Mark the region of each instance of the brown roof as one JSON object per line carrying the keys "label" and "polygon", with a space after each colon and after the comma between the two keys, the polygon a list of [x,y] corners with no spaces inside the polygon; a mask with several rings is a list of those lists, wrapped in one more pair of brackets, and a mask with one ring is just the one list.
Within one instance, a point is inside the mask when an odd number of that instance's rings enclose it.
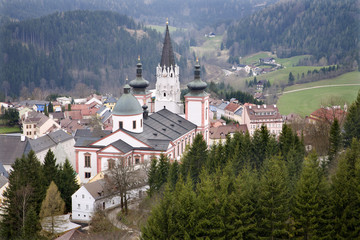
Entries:
{"label": "brown roof", "polygon": [[246,106],[246,110],[250,120],[255,120],[274,119],[282,119],[281,114],[280,114],[276,105],[257,105],[253,106]]}
{"label": "brown roof", "polygon": [[312,113],[310,114],[309,118],[319,121],[326,121],[330,123],[332,123],[333,122],[335,118],[340,122],[342,121],[346,114],[346,112],[340,108],[332,108],[329,107],[325,108],[321,108],[316,110]]}
{"label": "brown roof", "polygon": [[65,117],[70,119],[73,120],[81,120],[82,118],[82,116],[81,111],[75,110],[76,111],[71,110],[73,111],[66,111],[65,113]]}
{"label": "brown roof", "polygon": [[100,179],[100,180],[93,182],[88,183],[84,185],[84,186],[91,195],[96,199],[103,196],[104,194],[104,189],[105,181],[104,179]]}
{"label": "brown roof", "polygon": [[78,129],[83,129],[84,127],[78,123],[78,120],[77,120],[64,119],[60,121],[60,126],[61,124],[62,129],[64,129],[69,133],[73,133]]}
{"label": "brown roof", "polygon": [[234,112],[240,108],[242,106],[233,102],[229,103],[225,108],[225,110],[226,110],[230,112]]}
{"label": "brown roof", "polygon": [[232,125],[226,125],[220,126],[216,128],[215,127],[211,127],[209,133],[210,131],[210,139],[225,139],[227,134],[232,133],[239,132],[244,133],[248,131],[247,129],[247,125],[243,124],[242,125],[236,124]]}

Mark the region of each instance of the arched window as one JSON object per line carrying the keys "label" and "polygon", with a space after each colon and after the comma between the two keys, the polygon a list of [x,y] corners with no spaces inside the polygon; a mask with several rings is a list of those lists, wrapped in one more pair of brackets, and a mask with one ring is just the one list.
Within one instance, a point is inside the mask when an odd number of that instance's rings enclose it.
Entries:
{"label": "arched window", "polygon": [[166,93],[164,91],[164,97],[166,97]]}

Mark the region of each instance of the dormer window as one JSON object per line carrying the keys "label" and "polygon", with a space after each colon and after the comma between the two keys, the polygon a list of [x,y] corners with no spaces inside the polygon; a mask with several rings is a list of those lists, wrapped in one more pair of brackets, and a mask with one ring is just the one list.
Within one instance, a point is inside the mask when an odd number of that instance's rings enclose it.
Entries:
{"label": "dormer window", "polygon": [[123,122],[121,121],[119,121],[119,129],[123,129]]}
{"label": "dormer window", "polygon": [[134,119],[133,124],[133,129],[136,129],[136,121]]}

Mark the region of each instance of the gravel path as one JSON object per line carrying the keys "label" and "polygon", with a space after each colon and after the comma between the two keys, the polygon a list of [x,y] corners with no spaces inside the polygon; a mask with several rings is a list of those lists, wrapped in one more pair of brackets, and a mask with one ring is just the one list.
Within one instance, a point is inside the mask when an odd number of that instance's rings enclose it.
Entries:
{"label": "gravel path", "polygon": [[305,88],[292,90],[288,91],[284,91],[283,94],[285,94],[295,92],[302,91],[306,90],[319,88],[332,87],[350,86],[360,86],[360,84],[339,84],[337,85],[327,85],[317,86]]}

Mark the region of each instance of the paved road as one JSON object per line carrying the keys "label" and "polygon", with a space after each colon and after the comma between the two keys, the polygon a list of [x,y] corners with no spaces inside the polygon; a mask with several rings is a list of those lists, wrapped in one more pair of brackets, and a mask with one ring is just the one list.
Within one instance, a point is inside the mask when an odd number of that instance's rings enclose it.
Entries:
{"label": "paved road", "polygon": [[327,85],[317,86],[305,88],[293,90],[288,91],[284,91],[283,94],[285,94],[295,92],[302,91],[306,90],[319,88],[330,87],[334,87],[349,86],[360,86],[360,84],[340,84],[336,85]]}

